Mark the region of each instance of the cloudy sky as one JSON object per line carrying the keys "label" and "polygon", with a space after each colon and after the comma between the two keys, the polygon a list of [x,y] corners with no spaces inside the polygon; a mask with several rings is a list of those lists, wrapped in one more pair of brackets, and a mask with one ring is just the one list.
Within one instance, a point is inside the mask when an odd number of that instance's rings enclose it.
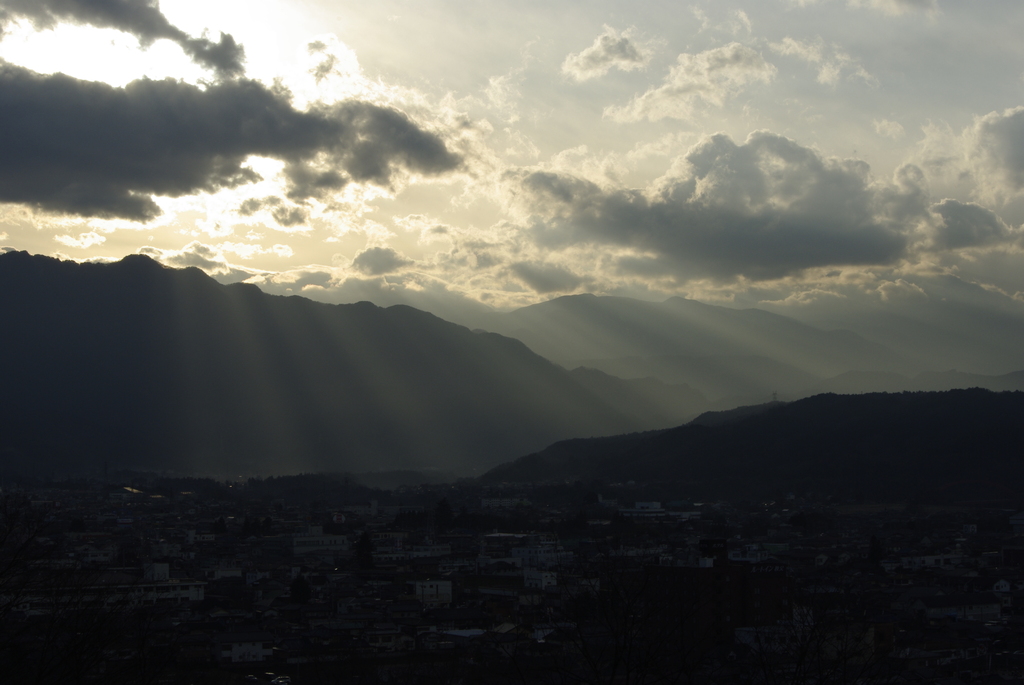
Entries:
{"label": "cloudy sky", "polygon": [[660,300],[672,295],[799,313],[852,301],[874,308],[961,293],[1010,312],[1024,306],[1024,4],[1016,0],[696,0],[691,3],[426,0],[163,0],[0,0],[0,246],[81,260],[112,259],[141,251],[172,265],[196,265],[224,281],[249,280],[272,292],[300,294],[326,301],[408,302],[452,318],[481,305],[505,309],[580,291]]}

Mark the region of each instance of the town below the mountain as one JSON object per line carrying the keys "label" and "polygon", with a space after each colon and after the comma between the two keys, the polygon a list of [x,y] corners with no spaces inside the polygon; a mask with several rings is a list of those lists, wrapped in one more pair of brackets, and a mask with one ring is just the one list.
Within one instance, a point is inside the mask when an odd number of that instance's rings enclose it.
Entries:
{"label": "town below the mountain", "polygon": [[545,485],[459,481],[370,488],[351,476],[313,475],[227,481],[121,473],[89,479],[4,482],[0,551],[0,664],[5,682],[274,683],[591,683],[678,682],[682,683],[1009,682],[1024,677],[1024,535],[1024,514],[993,484],[992,501],[883,504],[810,492],[782,493],[773,501],[695,501],[662,485],[581,480]]}

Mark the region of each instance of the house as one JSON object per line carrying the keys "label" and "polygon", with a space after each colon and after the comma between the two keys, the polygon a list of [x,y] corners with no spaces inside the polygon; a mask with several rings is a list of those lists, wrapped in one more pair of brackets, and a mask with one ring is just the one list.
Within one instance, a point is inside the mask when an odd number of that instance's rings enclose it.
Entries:
{"label": "house", "polygon": [[377,623],[370,629],[363,631],[363,637],[370,646],[379,651],[394,651],[401,648],[409,648],[402,639],[403,635],[401,630],[397,625],[390,623]]}
{"label": "house", "polygon": [[262,662],[268,659],[273,653],[273,635],[266,631],[260,631],[255,629],[221,634],[213,637],[213,652],[215,660],[221,663],[245,663]]}
{"label": "house", "polygon": [[346,535],[338,535],[324,534],[321,526],[308,526],[298,534],[291,536],[292,557],[300,557],[308,555],[331,558],[340,553],[346,553],[351,549]]}
{"label": "house", "polygon": [[557,586],[557,573],[549,571],[543,571],[531,569],[524,569],[523,573],[524,577],[524,587],[531,589],[544,589]]}
{"label": "house", "polygon": [[417,580],[407,582],[410,593],[419,600],[424,608],[436,608],[450,606],[452,599],[452,584],[450,580]]}
{"label": "house", "polygon": [[1015,534],[1020,535],[1024,535],[1024,511],[1018,512],[1010,516],[1009,522],[1012,527]]}
{"label": "house", "polygon": [[918,615],[928,619],[953,618],[959,620],[984,621],[997,619],[1001,616],[1002,602],[994,593],[989,592],[967,593],[918,598],[911,606]]}
{"label": "house", "polygon": [[633,518],[658,518],[666,515],[666,511],[662,506],[660,502],[635,502],[634,508],[620,508],[619,513],[623,516]]}

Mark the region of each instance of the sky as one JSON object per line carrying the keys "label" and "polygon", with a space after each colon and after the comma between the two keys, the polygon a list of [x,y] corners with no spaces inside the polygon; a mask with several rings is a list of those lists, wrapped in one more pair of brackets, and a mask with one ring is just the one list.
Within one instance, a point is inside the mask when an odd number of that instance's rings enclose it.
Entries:
{"label": "sky", "polygon": [[487,308],[506,309],[583,292],[655,300],[678,296],[822,319],[839,305],[883,309],[954,298],[1016,315],[1024,313],[1024,4],[1017,0],[724,0],[695,2],[394,0],[355,3],[328,0],[0,0],[0,246],[77,260],[111,260],[141,252],[172,266],[197,266],[224,282],[248,280],[271,292],[334,302],[408,303],[456,320]]}

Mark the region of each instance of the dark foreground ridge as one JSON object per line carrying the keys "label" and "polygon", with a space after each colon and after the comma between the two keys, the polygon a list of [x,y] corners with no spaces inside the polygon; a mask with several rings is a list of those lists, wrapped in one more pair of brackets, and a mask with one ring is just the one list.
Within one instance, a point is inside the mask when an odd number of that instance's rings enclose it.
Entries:
{"label": "dark foreground ridge", "polygon": [[984,492],[987,499],[1011,496],[1024,478],[1024,461],[1020,457],[1020,437],[1024,428],[1024,393],[971,389],[940,392],[852,395],[820,395],[788,404],[776,403],[759,411],[750,408],[700,417],[689,425],[648,434],[564,441],[499,467],[482,476],[483,482],[561,482],[574,479],[613,482],[676,482],[698,497],[771,497],[795,490],[896,501],[917,497],[969,498],[974,490]]}
{"label": "dark foreground ridge", "polygon": [[0,355],[7,361],[0,398],[3,468],[43,475],[50,471],[98,472],[104,465],[205,474],[267,474],[319,470],[372,470],[432,467],[468,473],[572,436],[604,435],[676,425],[685,419],[693,392],[683,386],[624,381],[600,374],[575,375],[533,353],[521,342],[492,333],[477,333],[407,306],[380,308],[372,304],[328,305],[301,298],[269,296],[250,284],[221,285],[197,269],[171,270],[142,255],[111,264],[81,264],[14,252],[0,255],[0,304],[6,333],[0,337]]}

